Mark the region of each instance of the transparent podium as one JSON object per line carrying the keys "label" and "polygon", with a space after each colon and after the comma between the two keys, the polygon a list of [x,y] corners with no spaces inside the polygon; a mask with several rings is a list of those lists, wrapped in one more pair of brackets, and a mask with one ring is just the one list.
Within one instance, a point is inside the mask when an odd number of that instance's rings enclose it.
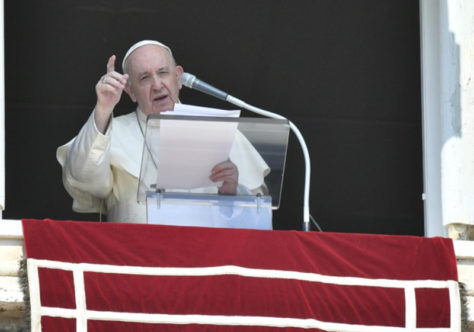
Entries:
{"label": "transparent podium", "polygon": [[[150,115],[147,120],[137,199],[140,204],[146,204],[147,222],[151,224],[258,229],[272,229],[272,211],[279,208],[283,181],[289,133],[289,121],[263,118],[250,118],[172,115]],[[218,194],[221,183],[212,182],[209,178],[213,166],[223,161],[231,161],[238,169],[238,184],[235,195]]]}

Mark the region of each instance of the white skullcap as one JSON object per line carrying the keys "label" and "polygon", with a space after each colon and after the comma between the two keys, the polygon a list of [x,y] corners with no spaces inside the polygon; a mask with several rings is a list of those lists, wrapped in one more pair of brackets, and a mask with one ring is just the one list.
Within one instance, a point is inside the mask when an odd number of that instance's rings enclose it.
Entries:
{"label": "white skullcap", "polygon": [[169,47],[162,43],[157,41],[151,40],[143,40],[141,41],[136,43],[129,48],[124,57],[122,63],[122,68],[124,71],[125,63],[126,61],[131,54],[133,52],[140,47],[147,45],[156,45],[160,46],[164,48],[172,55],[171,49]]}

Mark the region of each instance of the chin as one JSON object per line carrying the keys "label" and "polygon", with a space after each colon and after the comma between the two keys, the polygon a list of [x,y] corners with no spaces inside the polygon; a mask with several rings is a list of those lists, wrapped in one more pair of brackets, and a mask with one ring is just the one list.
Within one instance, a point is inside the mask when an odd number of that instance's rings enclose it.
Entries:
{"label": "chin", "polygon": [[159,107],[161,108],[156,112],[159,113],[167,111],[173,111],[174,109],[174,103],[171,104],[163,107]]}
{"label": "chin", "polygon": [[161,105],[158,107],[153,107],[150,112],[149,114],[158,114],[167,111],[172,111],[174,108],[174,103],[170,103],[166,105]]}

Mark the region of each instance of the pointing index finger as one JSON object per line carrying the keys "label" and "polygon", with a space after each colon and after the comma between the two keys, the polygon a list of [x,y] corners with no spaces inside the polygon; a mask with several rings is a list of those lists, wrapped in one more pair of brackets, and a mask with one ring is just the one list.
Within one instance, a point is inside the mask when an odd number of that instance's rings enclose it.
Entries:
{"label": "pointing index finger", "polygon": [[109,73],[115,71],[115,64],[116,56],[114,55],[112,55],[109,59],[107,63],[107,73]]}

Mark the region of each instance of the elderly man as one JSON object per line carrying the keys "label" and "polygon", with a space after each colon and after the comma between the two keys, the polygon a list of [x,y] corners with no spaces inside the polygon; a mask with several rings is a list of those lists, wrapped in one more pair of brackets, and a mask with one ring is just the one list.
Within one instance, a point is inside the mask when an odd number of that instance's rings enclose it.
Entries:
{"label": "elderly man", "polygon": [[[147,115],[173,110],[179,99],[179,91],[182,87],[180,79],[184,69],[176,64],[169,47],[157,41],[146,40],[137,43],[130,48],[124,57],[122,64],[124,75],[115,70],[116,55],[111,56],[107,63],[107,71],[96,85],[97,102],[91,115],[76,138],[57,149],[57,158],[63,168],[63,182],[66,189],[73,199],[73,210],[80,212],[98,212],[107,214],[107,220],[130,222],[146,222],[146,207],[137,203],[136,199],[145,127]],[[239,193],[239,169],[232,161],[227,160],[215,166],[210,172],[211,181],[223,183],[216,189],[216,193],[231,195]],[[249,161],[253,166],[251,180],[246,182],[246,189],[257,190],[263,183],[264,176],[269,172],[268,167],[258,154],[252,153],[242,158],[242,151],[233,147],[230,157],[233,161],[233,154],[243,160],[242,170]],[[119,117],[113,118],[113,109],[119,101],[124,90],[137,105],[136,111]]]}

